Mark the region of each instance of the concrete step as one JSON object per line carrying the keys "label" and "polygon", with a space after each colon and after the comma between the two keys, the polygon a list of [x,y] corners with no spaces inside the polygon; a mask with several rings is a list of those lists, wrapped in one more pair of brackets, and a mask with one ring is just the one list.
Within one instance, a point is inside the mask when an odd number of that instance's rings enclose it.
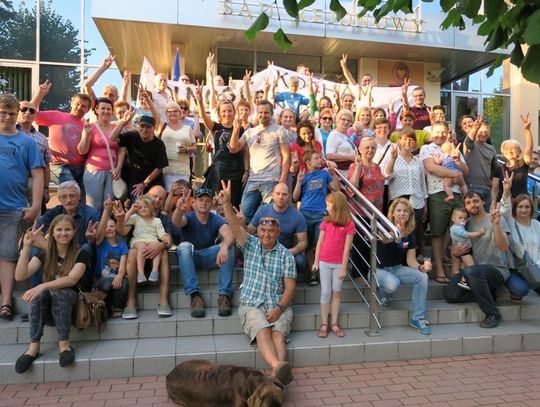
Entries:
{"label": "concrete step", "polygon": [[[258,368],[267,368],[255,346],[250,345],[247,336],[239,334],[186,337],[127,339],[75,342],[76,360],[72,366],[61,368],[58,363],[58,349],[55,343],[42,343],[41,355],[24,375],[14,373],[15,360],[26,350],[27,345],[19,344],[0,346],[0,384],[104,379],[108,378],[167,374],[176,364],[189,359],[207,359],[214,363],[232,364]],[[293,332],[288,347],[287,359],[296,367],[330,364],[342,364],[375,361],[404,360],[498,352],[531,351],[540,350],[540,320],[504,321],[496,329],[482,329],[475,323],[453,324],[434,326],[432,336],[423,336],[410,327],[383,327],[380,337],[367,337],[363,329],[346,329],[346,337],[338,338],[331,333],[327,339],[318,338],[314,331]]]}
{"label": "concrete step", "polygon": [[[159,303],[159,287],[155,284],[151,285],[147,284],[137,288],[137,305],[139,310],[155,310]],[[296,288],[293,304],[319,304],[320,300],[320,286],[311,286],[306,283],[298,282]],[[185,295],[183,287],[171,285],[169,295],[169,301],[173,309],[190,309],[190,297]],[[217,280],[212,283],[200,283],[201,290],[201,294],[207,306],[216,306],[218,297],[218,287]],[[362,298],[351,281],[345,281],[341,293],[342,302],[362,302]],[[444,286],[430,279],[428,293],[428,299],[440,299],[444,298],[443,292]],[[27,311],[29,305],[21,299],[24,290],[17,290],[14,296],[16,313],[22,313]],[[401,300],[410,299],[411,295],[411,287],[401,287],[392,297],[396,300]],[[234,306],[238,306],[238,302],[240,282],[235,282],[233,285],[233,293],[232,302]],[[366,287],[361,290],[366,299],[370,290]],[[201,272],[202,275],[207,276],[213,272]]]}
{"label": "concrete step", "polygon": [[[205,318],[192,318],[189,309],[176,309],[171,317],[159,318],[155,309],[139,311],[139,318],[134,320],[109,319],[103,332],[99,333],[94,329],[79,331],[73,328],[71,332],[71,339],[75,341],[83,341],[156,338],[217,336],[243,333],[237,311],[237,307],[233,308],[233,314],[228,317],[220,317],[217,312],[217,308],[207,308]],[[426,319],[434,326],[450,324],[477,323],[483,319],[484,315],[476,303],[450,304],[442,300],[430,300],[427,304]],[[540,296],[530,295],[525,298],[522,304],[514,304],[507,300],[500,300],[498,304],[504,321],[526,321],[540,319]],[[339,323],[345,329],[366,329],[369,325],[369,314],[367,306],[362,303],[346,303],[341,304]],[[292,332],[308,331],[313,332],[320,326],[320,308],[318,304],[295,304]],[[407,326],[410,319],[410,301],[397,300],[389,307],[381,307],[380,320],[384,328]],[[29,343],[29,324],[17,318],[13,321],[0,323],[0,345]],[[57,333],[53,327],[46,327],[42,342],[46,343],[57,342]]]}

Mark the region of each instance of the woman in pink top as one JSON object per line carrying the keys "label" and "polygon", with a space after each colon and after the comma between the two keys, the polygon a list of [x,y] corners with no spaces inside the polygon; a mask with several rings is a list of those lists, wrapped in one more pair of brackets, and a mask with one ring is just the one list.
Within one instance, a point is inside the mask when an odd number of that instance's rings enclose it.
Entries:
{"label": "woman in pink top", "polygon": [[350,251],[355,233],[355,227],[349,210],[346,196],[341,191],[336,191],[328,195],[326,201],[327,210],[329,215],[324,218],[320,226],[320,233],[316,248],[314,263],[312,267],[312,272],[319,270],[321,287],[321,324],[317,335],[322,338],[327,337],[329,331],[328,324],[328,315],[331,314],[332,323],[331,328],[334,334],[339,337],[346,336],[338,323],[340,300],[340,293],[343,281],[346,276]]}
{"label": "woman in pink top", "polygon": [[[120,178],[121,170],[125,156],[125,149],[120,149],[117,155],[118,145],[118,141],[110,141],[109,137],[116,125],[111,122],[113,115],[113,104],[111,100],[107,98],[97,98],[94,110],[98,120],[93,124],[85,123],[80,142],[77,147],[79,153],[87,156],[86,159],[83,181],[86,192],[86,203],[101,212],[103,207],[104,200],[112,196],[112,180]],[[107,146],[108,144],[110,151],[114,167],[111,167]]]}

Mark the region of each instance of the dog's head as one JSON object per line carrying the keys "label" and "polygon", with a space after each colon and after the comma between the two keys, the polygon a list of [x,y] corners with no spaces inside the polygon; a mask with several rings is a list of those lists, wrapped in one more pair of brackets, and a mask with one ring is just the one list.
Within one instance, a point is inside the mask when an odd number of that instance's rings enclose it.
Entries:
{"label": "dog's head", "polygon": [[255,390],[252,395],[248,398],[247,403],[248,407],[277,407],[282,406],[284,401],[283,386],[278,381],[270,380],[265,380],[257,386]]}

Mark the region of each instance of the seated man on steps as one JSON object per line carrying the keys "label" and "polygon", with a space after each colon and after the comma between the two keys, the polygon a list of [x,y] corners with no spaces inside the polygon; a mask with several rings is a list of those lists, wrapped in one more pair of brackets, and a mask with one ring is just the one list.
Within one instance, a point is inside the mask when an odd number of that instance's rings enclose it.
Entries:
{"label": "seated man on steps", "polygon": [[261,217],[257,230],[258,237],[248,234],[237,219],[235,212],[231,203],[230,182],[226,185],[222,180],[223,189],[219,194],[219,201],[223,206],[226,217],[238,246],[242,249],[244,256],[244,275],[240,297],[239,315],[244,331],[250,338],[252,342],[256,341],[263,358],[271,367],[273,376],[279,379],[285,385],[292,381],[291,365],[285,360],[286,354],[286,339],[290,331],[293,316],[293,312],[290,306],[294,295],[296,283],[296,271],[294,258],[290,251],[278,242],[280,231],[279,221],[269,216]]}
{"label": "seated man on steps", "polygon": [[[178,201],[172,216],[173,223],[181,229],[181,242],[178,246],[177,253],[179,266],[183,281],[185,293],[191,296],[191,317],[200,318],[205,316],[205,305],[201,296],[196,271],[208,269],[216,265],[220,267],[218,310],[218,316],[228,316],[232,314],[231,303],[232,285],[234,261],[233,237],[230,228],[222,217],[211,212],[213,203],[212,190],[201,188],[195,191],[194,195],[195,199],[192,211],[185,213],[191,190],[185,189],[182,196]],[[219,237],[223,239],[221,243],[216,243]]]}

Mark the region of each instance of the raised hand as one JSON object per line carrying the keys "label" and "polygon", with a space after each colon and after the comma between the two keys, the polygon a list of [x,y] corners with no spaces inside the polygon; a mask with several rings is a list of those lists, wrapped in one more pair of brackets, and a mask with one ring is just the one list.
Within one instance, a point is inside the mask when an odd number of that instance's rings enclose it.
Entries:
{"label": "raised hand", "polygon": [[200,81],[196,81],[195,92],[195,97],[197,101],[198,102],[202,102],[202,92],[204,84],[204,81],[198,82]]}
{"label": "raised hand", "polygon": [[504,171],[502,183],[503,189],[503,195],[504,197],[508,197],[511,195],[511,191],[514,173],[512,173],[509,175],[507,171]]}
{"label": "raised hand", "polygon": [[180,197],[177,202],[176,206],[178,210],[182,212],[186,212],[189,208],[189,201],[192,192],[190,188],[186,188],[182,190],[182,193]]}
{"label": "raised hand", "polygon": [[403,84],[401,88],[402,95],[407,95],[408,91],[408,87],[410,86],[410,78],[404,78],[404,80]]}
{"label": "raised hand", "polygon": [[224,205],[231,202],[231,183],[229,179],[225,184],[225,181],[221,180],[222,189],[221,190],[218,195],[219,202],[223,205]]}
{"label": "raised hand", "polygon": [[97,234],[98,224],[100,222],[93,222],[90,220],[87,227],[85,234],[86,237],[88,241],[92,241],[92,243],[95,239]]}
{"label": "raised hand", "polygon": [[207,70],[211,70],[210,68],[214,65],[215,61],[215,54],[211,52],[209,52],[209,54],[207,58],[206,59],[206,64]]}
{"label": "raised hand", "polygon": [[391,158],[394,160],[397,158],[398,154],[398,150],[396,145],[394,145],[391,147],[390,154]]}
{"label": "raised hand", "polygon": [[37,226],[37,222],[34,222],[31,229],[27,230],[24,236],[23,241],[23,245],[28,247],[32,247],[33,246],[36,239],[36,238],[41,231],[45,225],[41,225],[38,229]]}
{"label": "raised hand", "polygon": [[474,127],[477,131],[482,125],[484,120],[483,118],[483,115],[478,115],[476,119],[473,124],[473,129]]}
{"label": "raised hand", "polygon": [[104,209],[110,212],[112,211],[113,207],[113,202],[110,196],[108,196],[108,197],[103,203],[103,205]]}
{"label": "raised hand", "polygon": [[523,128],[526,130],[530,129],[531,125],[531,121],[529,113],[527,113],[525,117],[522,115],[520,115],[522,122]]}
{"label": "raised hand", "polygon": [[130,107],[130,109],[125,111],[121,120],[126,123],[130,123],[133,118],[136,112],[136,111],[134,107]]}
{"label": "raised hand", "polygon": [[42,97],[46,96],[49,92],[52,86],[52,82],[51,82],[48,80],[47,79],[44,83],[39,85],[38,88],[38,92]]}
{"label": "raised hand", "polygon": [[302,183],[302,182],[304,179],[305,175],[305,171],[304,169],[300,169],[297,176],[297,183]]}
{"label": "raised hand", "polygon": [[340,65],[342,66],[346,66],[347,62],[347,54],[342,54],[342,57],[340,61]]}
{"label": "raised hand", "polygon": [[126,213],[125,210],[125,209],[121,201],[120,200],[116,200],[113,202],[112,209],[114,217],[118,220],[120,218],[124,218]]}
{"label": "raised hand", "polygon": [[453,160],[459,161],[461,156],[460,150],[461,144],[460,142],[457,146],[453,146],[452,149],[451,156]]}
{"label": "raised hand", "polygon": [[247,69],[245,70],[245,74],[243,78],[243,81],[249,83],[249,82],[251,78],[252,71]]}
{"label": "raised hand", "polygon": [[127,83],[129,83],[131,80],[131,75],[132,75],[131,71],[127,70],[125,70],[123,74],[123,81]]}
{"label": "raised hand", "polygon": [[390,97],[388,103],[388,111],[389,113],[393,113],[394,111],[394,102],[393,98]]}
{"label": "raised hand", "polygon": [[246,221],[245,215],[243,213],[241,209],[237,209],[236,207],[232,207],[235,212],[237,220],[241,225],[245,225]]}
{"label": "raised hand", "polygon": [[492,225],[495,226],[499,226],[500,224],[500,211],[501,203],[499,202],[495,205],[494,205],[490,212]]}
{"label": "raised hand", "polygon": [[113,54],[109,54],[109,55],[105,57],[101,64],[103,68],[109,69],[114,61],[115,60],[115,56]]}

